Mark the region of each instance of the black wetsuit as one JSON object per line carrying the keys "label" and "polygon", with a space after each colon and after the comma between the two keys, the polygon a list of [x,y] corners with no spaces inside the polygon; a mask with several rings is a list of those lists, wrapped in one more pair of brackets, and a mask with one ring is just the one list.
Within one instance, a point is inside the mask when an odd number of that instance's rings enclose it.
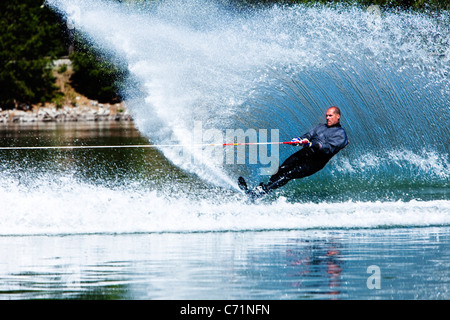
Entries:
{"label": "black wetsuit", "polygon": [[329,127],[325,124],[319,124],[311,130],[298,138],[307,139],[311,142],[311,146],[303,148],[286,159],[279,168],[277,173],[272,176],[267,184],[260,184],[265,192],[278,188],[284,185],[289,181],[293,179],[297,179],[312,175],[323,168],[330,159],[348,144],[348,139],[345,130],[338,124]]}

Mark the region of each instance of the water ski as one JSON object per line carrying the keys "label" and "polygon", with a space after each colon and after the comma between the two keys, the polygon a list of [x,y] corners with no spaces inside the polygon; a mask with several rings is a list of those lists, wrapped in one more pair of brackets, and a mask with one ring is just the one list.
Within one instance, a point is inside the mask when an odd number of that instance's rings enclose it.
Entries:
{"label": "water ski", "polygon": [[244,178],[240,176],[238,179],[238,187],[243,191],[247,193],[248,191],[248,187],[246,182]]}
{"label": "water ski", "polygon": [[267,192],[263,189],[261,185],[252,190],[249,189],[247,184],[244,178],[243,177],[239,177],[238,180],[238,186],[241,190],[245,192],[248,197],[252,200],[258,199],[267,194]]}

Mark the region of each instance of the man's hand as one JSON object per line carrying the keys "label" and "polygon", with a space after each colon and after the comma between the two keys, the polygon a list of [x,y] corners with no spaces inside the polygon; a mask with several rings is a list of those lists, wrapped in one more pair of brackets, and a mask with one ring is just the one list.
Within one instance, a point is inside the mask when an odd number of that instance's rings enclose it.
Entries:
{"label": "man's hand", "polygon": [[304,139],[294,138],[291,140],[291,144],[296,145],[294,146],[302,145],[306,147],[310,147],[312,144],[308,139]]}

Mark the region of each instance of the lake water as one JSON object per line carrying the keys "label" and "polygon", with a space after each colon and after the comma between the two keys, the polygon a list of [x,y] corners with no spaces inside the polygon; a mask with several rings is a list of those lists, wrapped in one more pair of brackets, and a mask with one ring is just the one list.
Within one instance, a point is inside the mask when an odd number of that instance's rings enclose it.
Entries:
{"label": "lake water", "polygon": [[[120,87],[135,123],[99,123],[44,124],[2,128],[0,146],[107,146],[141,144],[159,145],[151,148],[0,149],[0,251],[0,297],[6,299],[69,298],[136,299],[449,299],[449,236],[450,220],[449,175],[450,62],[450,16],[447,11],[437,13],[344,6],[269,6],[256,9],[234,6],[235,1],[183,0],[126,2],[90,0],[47,0],[46,5],[59,14],[86,44],[128,72]],[[351,143],[315,175],[290,183],[253,204],[237,188],[237,177],[244,176],[252,187],[266,181],[282,161],[299,149],[288,145],[266,145],[267,141],[289,141],[324,121],[326,109],[336,104],[342,110],[341,122]],[[221,147],[238,139],[262,144],[255,148]],[[220,148],[202,148],[196,144],[220,144]]]}
{"label": "lake water", "polygon": [[[248,203],[239,192],[215,187],[174,167],[156,148],[136,148],[107,149],[46,150],[0,150],[1,169],[0,176],[0,299],[220,299],[290,300],[299,299],[450,299],[450,223],[448,201],[440,190],[434,200],[388,201],[354,201],[294,202],[280,195],[262,203]],[[20,125],[1,128],[0,133],[1,146],[116,145],[149,143],[134,127],[132,122],[97,123],[86,123]]]}

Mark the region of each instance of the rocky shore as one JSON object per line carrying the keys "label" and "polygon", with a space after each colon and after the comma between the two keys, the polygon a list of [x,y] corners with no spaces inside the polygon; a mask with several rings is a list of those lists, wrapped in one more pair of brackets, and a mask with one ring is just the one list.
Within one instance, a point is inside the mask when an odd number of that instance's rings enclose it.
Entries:
{"label": "rocky shore", "polygon": [[0,125],[6,125],[12,123],[58,122],[89,121],[132,121],[132,118],[124,102],[118,103],[101,103],[95,100],[92,100],[76,91],[71,86],[70,79],[73,73],[72,62],[67,58],[64,58],[53,61],[53,71],[55,78],[55,84],[63,97],[56,102],[51,102],[29,106],[23,106],[19,109],[7,110],[2,110],[0,105]]}
{"label": "rocky shore", "polygon": [[123,103],[113,104],[101,104],[95,101],[88,101],[88,102],[78,104],[74,106],[67,105],[58,108],[54,105],[50,104],[42,106],[34,106],[31,111],[15,110],[4,110],[0,111],[0,124],[17,123],[50,122],[88,121],[132,121],[132,118],[128,110]]}

